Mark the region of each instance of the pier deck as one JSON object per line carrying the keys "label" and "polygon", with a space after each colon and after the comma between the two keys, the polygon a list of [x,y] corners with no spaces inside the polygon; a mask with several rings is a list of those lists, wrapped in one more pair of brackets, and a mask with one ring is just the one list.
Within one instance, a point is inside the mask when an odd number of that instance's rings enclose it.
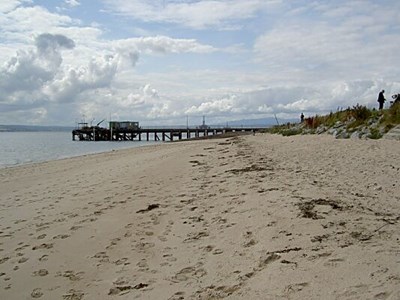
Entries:
{"label": "pier deck", "polygon": [[198,128],[200,127],[192,128],[149,128],[127,129],[110,130],[110,129],[95,126],[72,130],[72,140],[89,141],[148,141],[152,140],[157,141],[169,141],[187,139],[203,137],[231,132],[256,132],[266,128],[256,127],[216,127]]}

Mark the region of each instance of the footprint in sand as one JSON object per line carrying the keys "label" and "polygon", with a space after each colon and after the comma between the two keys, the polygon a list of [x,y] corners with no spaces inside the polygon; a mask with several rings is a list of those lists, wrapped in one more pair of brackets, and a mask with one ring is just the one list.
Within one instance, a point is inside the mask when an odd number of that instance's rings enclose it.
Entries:
{"label": "footprint in sand", "polygon": [[213,251],[212,252],[213,255],[218,255],[223,253],[223,250],[221,249],[217,249],[219,248],[216,249]]}
{"label": "footprint in sand", "polygon": [[188,236],[183,242],[187,243],[196,241],[204,237],[208,237],[209,235],[209,233],[205,231],[199,231],[201,232],[194,233],[190,233],[186,236]]}
{"label": "footprint in sand", "polygon": [[181,270],[176,274],[172,277],[172,281],[176,283],[189,280],[192,277],[199,278],[205,276],[207,273],[205,269],[201,268],[196,269],[195,267],[186,267]]}
{"label": "footprint in sand", "polygon": [[129,265],[130,263],[128,262],[128,258],[122,258],[120,259],[119,259],[113,262],[115,265],[123,265],[121,264],[125,265]]}
{"label": "footprint in sand", "polygon": [[32,250],[45,249],[49,249],[53,248],[53,243],[44,243],[40,245],[38,245],[33,247]]}
{"label": "footprint in sand", "polygon": [[303,283],[291,284],[285,287],[285,292],[286,294],[295,293],[302,291],[305,287],[309,286],[309,283],[305,282]]}
{"label": "footprint in sand", "polygon": [[54,235],[53,239],[65,239],[71,236],[67,234],[60,234],[55,236]]}
{"label": "footprint in sand", "polygon": [[135,245],[134,249],[141,251],[143,251],[154,247],[155,245],[155,243],[149,242],[140,242]]}
{"label": "footprint in sand", "polygon": [[164,257],[166,261],[171,262],[177,261],[177,257],[176,259],[172,254],[163,254],[163,259]]}
{"label": "footprint in sand", "polygon": [[0,264],[2,264],[9,260],[11,258],[9,257],[2,257],[4,258],[0,258]]}
{"label": "footprint in sand", "polygon": [[236,284],[238,285],[230,286],[216,286],[214,285],[208,286],[202,289],[195,292],[195,298],[198,299],[220,299],[225,298],[233,294],[233,293],[241,288],[241,284]]}
{"label": "footprint in sand", "polygon": [[131,290],[136,289],[136,290],[143,289],[149,286],[149,284],[145,283],[140,283],[133,286],[131,285],[125,285],[112,287],[109,291],[108,295],[123,295],[129,293]]}
{"label": "footprint in sand", "polygon": [[48,255],[44,255],[42,256],[37,260],[42,261],[47,261],[48,259]]}
{"label": "footprint in sand", "polygon": [[140,269],[140,271],[145,271],[149,270],[149,267],[147,261],[144,259],[143,259],[137,263],[137,265]]}
{"label": "footprint in sand", "polygon": [[82,278],[82,274],[83,276],[84,272],[79,272],[75,273],[74,271],[68,270],[69,271],[62,272],[58,272],[57,271],[56,276],[59,276],[67,278],[72,281],[80,281]]}
{"label": "footprint in sand", "polygon": [[268,265],[280,259],[281,257],[282,256],[276,253],[270,253],[266,258],[262,258],[259,263],[258,268],[254,270],[260,270],[264,269]]}
{"label": "footprint in sand", "polygon": [[65,300],[79,300],[83,299],[84,295],[85,294],[81,291],[77,291],[73,289],[72,289],[67,292],[67,293],[62,295],[62,298]]}
{"label": "footprint in sand", "polygon": [[109,262],[109,256],[105,253],[107,252],[102,251],[104,252],[99,252],[94,255],[93,258],[98,258],[99,260],[99,262]]}
{"label": "footprint in sand", "polygon": [[108,249],[113,247],[122,239],[120,238],[115,238],[111,240],[110,245],[105,248]]}
{"label": "footprint in sand", "polygon": [[346,260],[342,258],[333,258],[331,259],[327,259],[329,260],[325,262],[324,265],[325,266],[335,267],[339,265],[339,264],[344,262]]}
{"label": "footprint in sand", "polygon": [[43,296],[44,295],[41,289],[39,288],[35,288],[31,293],[31,297],[34,298],[39,298]]}
{"label": "footprint in sand", "polygon": [[210,245],[203,247],[203,250],[207,252],[211,252],[215,247],[216,246]]}
{"label": "footprint in sand", "polygon": [[23,257],[22,258],[18,260],[18,263],[22,264],[20,263],[24,263],[29,260],[27,259],[29,258]]}
{"label": "footprint in sand", "polygon": [[177,292],[169,298],[167,299],[170,300],[184,300],[185,298],[185,293],[182,291],[178,291],[180,292]]}
{"label": "footprint in sand", "polygon": [[247,248],[255,245],[258,243],[253,237],[253,233],[251,231],[247,231],[243,234],[245,238],[245,242],[243,243],[243,247]]}
{"label": "footprint in sand", "polygon": [[35,271],[33,272],[33,276],[38,276],[43,277],[48,275],[50,273],[45,269],[41,269],[37,271]]}

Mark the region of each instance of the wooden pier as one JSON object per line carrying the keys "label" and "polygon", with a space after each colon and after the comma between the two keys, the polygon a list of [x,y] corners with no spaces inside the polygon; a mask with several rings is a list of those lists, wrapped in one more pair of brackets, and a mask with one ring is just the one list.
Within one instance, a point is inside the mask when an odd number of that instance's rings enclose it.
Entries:
{"label": "wooden pier", "polygon": [[202,126],[194,128],[145,128],[125,129],[127,128],[111,129],[103,128],[96,126],[92,126],[73,130],[72,133],[72,139],[82,141],[152,141],[150,140],[159,141],[172,141],[177,140],[197,138],[211,136],[233,132],[252,132],[254,133],[266,128],[240,127],[206,127]]}

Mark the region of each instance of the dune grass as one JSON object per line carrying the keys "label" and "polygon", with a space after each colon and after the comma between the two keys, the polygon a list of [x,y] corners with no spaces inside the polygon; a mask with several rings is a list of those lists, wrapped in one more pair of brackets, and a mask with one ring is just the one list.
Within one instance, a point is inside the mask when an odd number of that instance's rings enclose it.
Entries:
{"label": "dune grass", "polygon": [[394,103],[390,108],[379,111],[375,109],[370,109],[365,106],[357,104],[355,106],[333,112],[326,115],[317,115],[306,118],[302,124],[295,123],[295,124],[288,123],[270,128],[267,132],[280,134],[287,136],[309,133],[315,133],[317,129],[323,127],[326,129],[345,124],[347,130],[350,132],[354,131],[361,127],[369,127],[373,124],[375,126],[370,128],[370,135],[367,137],[374,139],[382,138],[382,131],[378,128],[383,128],[383,132],[387,132],[392,128],[400,124],[400,103]]}

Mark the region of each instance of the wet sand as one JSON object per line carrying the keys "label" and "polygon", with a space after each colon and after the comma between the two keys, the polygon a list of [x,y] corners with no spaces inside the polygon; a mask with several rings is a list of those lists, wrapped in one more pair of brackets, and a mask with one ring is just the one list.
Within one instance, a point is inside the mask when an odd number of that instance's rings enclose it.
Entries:
{"label": "wet sand", "polygon": [[400,142],[385,140],[336,140],[329,136],[303,136],[285,137],[263,134],[230,138],[158,145],[67,159],[0,170],[0,299],[296,299],[400,299]]}

